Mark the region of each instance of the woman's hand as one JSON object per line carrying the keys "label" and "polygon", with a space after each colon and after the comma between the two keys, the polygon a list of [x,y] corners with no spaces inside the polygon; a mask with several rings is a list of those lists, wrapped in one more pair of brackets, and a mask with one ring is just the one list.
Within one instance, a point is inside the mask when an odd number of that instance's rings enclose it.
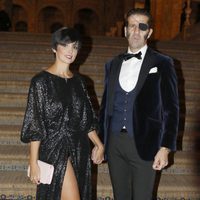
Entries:
{"label": "woman's hand", "polygon": [[104,158],[104,149],[103,144],[102,146],[98,147],[100,146],[94,146],[94,149],[93,147],[91,158],[94,164],[101,164],[103,162]]}
{"label": "woman's hand", "polygon": [[38,158],[38,154],[40,145],[40,141],[31,141],[30,148],[30,179],[32,182],[36,184],[40,184],[40,170],[37,162]]}
{"label": "woman's hand", "polygon": [[34,183],[38,185],[39,183],[40,185],[40,169],[37,163],[38,162],[33,162],[35,163],[30,163],[30,180]]}
{"label": "woman's hand", "polygon": [[94,164],[101,164],[104,159],[104,147],[97,134],[95,130],[94,130],[88,133],[89,140],[90,139],[94,145],[94,149],[93,147],[91,158]]}

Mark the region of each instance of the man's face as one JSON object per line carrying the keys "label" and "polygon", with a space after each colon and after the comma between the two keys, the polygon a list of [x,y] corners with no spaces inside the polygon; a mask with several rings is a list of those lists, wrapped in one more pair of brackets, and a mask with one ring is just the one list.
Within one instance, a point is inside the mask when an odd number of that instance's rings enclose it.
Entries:
{"label": "man's face", "polygon": [[134,15],[129,16],[128,21],[128,25],[129,26],[125,27],[125,35],[128,41],[130,49],[132,52],[136,52],[146,44],[147,40],[151,35],[153,31],[152,29],[148,27],[148,17],[144,15],[136,14]]}

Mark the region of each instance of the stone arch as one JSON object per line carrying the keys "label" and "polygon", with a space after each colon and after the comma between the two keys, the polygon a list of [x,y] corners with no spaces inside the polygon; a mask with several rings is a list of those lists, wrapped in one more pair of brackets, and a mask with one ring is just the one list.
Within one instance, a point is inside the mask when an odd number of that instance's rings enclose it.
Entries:
{"label": "stone arch", "polygon": [[81,27],[81,31],[86,35],[99,35],[99,18],[95,11],[91,10],[93,9],[85,8],[81,8],[83,9],[79,9],[75,14],[74,18],[75,26],[77,27]]}
{"label": "stone arch", "polygon": [[[12,18],[13,28],[14,30],[12,31],[16,31],[16,28],[19,28],[19,24],[21,27],[22,28],[22,21],[24,25],[23,26],[25,28],[25,23],[27,27],[28,21],[27,23],[28,16],[26,11],[22,6],[18,5],[13,5],[12,14]],[[27,29],[26,27],[26,31],[28,31]],[[25,29],[23,30],[25,31]]]}
{"label": "stone arch", "polygon": [[5,10],[0,10],[0,31],[9,31],[11,27],[11,21],[8,14]]}
{"label": "stone arch", "polygon": [[55,30],[55,28],[60,28],[58,27],[64,26],[64,17],[61,11],[57,8],[52,6],[48,6],[41,9],[38,16],[38,32],[47,33],[49,33]]}

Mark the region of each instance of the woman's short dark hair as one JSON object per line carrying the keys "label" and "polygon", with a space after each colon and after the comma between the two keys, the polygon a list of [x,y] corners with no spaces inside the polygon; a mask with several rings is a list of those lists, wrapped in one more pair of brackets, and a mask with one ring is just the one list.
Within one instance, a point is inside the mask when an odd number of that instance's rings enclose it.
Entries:
{"label": "woman's short dark hair", "polygon": [[52,49],[57,49],[57,45],[64,45],[75,42],[77,43],[78,51],[81,47],[81,40],[80,35],[76,29],[72,28],[63,27],[59,29],[52,34]]}
{"label": "woman's short dark hair", "polygon": [[132,9],[128,11],[125,17],[125,25],[127,28],[128,24],[128,18],[133,15],[138,15],[136,14],[140,15],[143,15],[147,17],[148,19],[148,24],[151,29],[152,25],[152,17],[150,13],[145,9],[141,8],[134,8],[136,9]]}

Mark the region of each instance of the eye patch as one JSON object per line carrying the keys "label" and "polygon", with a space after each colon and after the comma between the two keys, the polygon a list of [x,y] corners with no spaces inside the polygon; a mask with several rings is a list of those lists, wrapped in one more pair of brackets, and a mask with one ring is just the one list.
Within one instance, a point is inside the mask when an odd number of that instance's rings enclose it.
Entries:
{"label": "eye patch", "polygon": [[146,31],[149,27],[147,24],[143,23],[139,23],[139,29],[143,31]]}

